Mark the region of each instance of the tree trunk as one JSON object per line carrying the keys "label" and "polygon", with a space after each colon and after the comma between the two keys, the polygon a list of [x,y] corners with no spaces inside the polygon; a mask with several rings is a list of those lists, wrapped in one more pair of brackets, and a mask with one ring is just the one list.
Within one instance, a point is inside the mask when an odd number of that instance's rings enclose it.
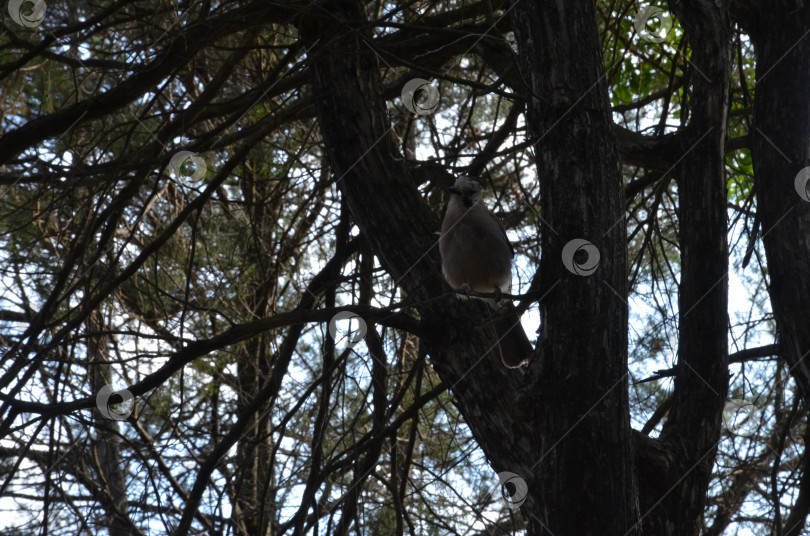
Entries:
{"label": "tree trunk", "polygon": [[808,328],[807,311],[810,306],[810,285],[807,278],[810,271],[810,191],[805,180],[798,185],[805,198],[797,191],[795,178],[801,170],[810,166],[810,99],[807,94],[810,83],[810,35],[806,32],[810,21],[810,6],[806,5],[796,10],[787,5],[795,2],[768,2],[761,6],[757,1],[757,15],[748,28],[756,51],[756,92],[752,138],[754,142],[752,151],[758,212],[762,224],[761,233],[765,249],[770,279],[769,291],[783,354],[790,365],[790,371],[806,398],[810,393],[810,332]]}
{"label": "tree trunk", "polygon": [[[137,534],[128,512],[127,487],[120,454],[118,422],[99,411],[94,411],[94,419],[97,424],[97,437],[94,443],[94,453],[101,478],[99,484],[102,495],[99,502],[105,506],[104,516],[109,536],[129,536]],[[92,311],[87,322],[88,359],[93,390],[96,395],[104,386],[111,383],[111,372],[109,362],[109,337],[101,334],[104,329],[103,317],[99,311]]]}
{"label": "tree trunk", "polygon": [[[236,444],[234,506],[232,515],[238,536],[273,536],[277,519],[271,514],[276,511],[276,488],[271,429],[269,417],[273,403],[266,403],[253,416],[246,432]],[[253,234],[245,252],[245,263],[254,269],[248,273],[255,274],[246,285],[251,291],[245,300],[248,307],[249,318],[263,318],[272,314],[271,297],[278,291],[275,287],[277,279],[263,261],[263,256],[273,245],[261,244],[274,236],[269,230],[276,225],[277,216],[270,183],[255,174],[248,174],[242,178],[240,185],[245,199],[249,200],[251,225]],[[273,367],[279,356],[270,352],[269,338],[265,335],[248,340],[238,348],[237,379],[239,383],[237,408],[240,414],[253,402],[274,372]],[[277,257],[276,262],[283,263],[286,259]]]}
{"label": "tree trunk", "polygon": [[681,278],[679,288],[679,338],[677,370],[671,410],[663,428],[660,438],[672,452],[677,465],[669,471],[676,479],[663,496],[651,498],[661,502],[661,508],[646,511],[651,514],[645,529],[654,533],[690,536],[699,534],[712,469],[721,432],[721,418],[728,390],[728,323],[727,308],[728,292],[727,199],[724,169],[724,154],[731,59],[731,25],[725,10],[709,0],[687,0],[672,4],[673,12],[678,16],[693,51],[689,64],[692,69],[693,95],[689,102],[689,123],[686,128],[681,157],[675,171],[678,183],[681,260]]}
{"label": "tree trunk", "polygon": [[[810,332],[807,312],[810,305],[810,187],[810,98],[807,91],[810,86],[810,5],[782,1],[772,2],[750,1],[742,3],[746,11],[741,23],[751,36],[756,54],[756,95],[753,114],[752,151],[758,212],[770,279],[769,294],[776,322],[781,352],[789,365],[790,372],[805,399],[810,393]],[[801,479],[801,492],[782,529],[785,536],[802,534],[810,508],[810,480],[806,472]]]}
{"label": "tree trunk", "polygon": [[[234,524],[238,529],[239,536],[272,536],[274,519],[269,514],[275,511],[275,485],[273,471],[271,437],[267,416],[270,409],[269,404],[253,415],[246,433],[238,441],[235,467],[237,466],[233,515]],[[267,355],[267,343],[264,337],[257,337],[246,342],[241,349],[238,362],[239,397],[237,406],[240,413],[254,400],[271,374],[270,367],[271,357]]]}
{"label": "tree trunk", "polygon": [[[541,402],[532,417],[541,439],[541,449],[534,465],[536,512],[529,520],[529,534],[621,535],[638,533],[638,499],[630,436],[627,369],[626,238],[621,170],[609,109],[607,87],[593,1],[566,1],[514,2],[510,13],[522,61],[522,72],[532,94],[528,102],[529,127],[535,143],[543,221],[540,288],[549,291],[549,299],[541,303],[543,339],[539,358],[530,365],[536,384],[531,388]],[[587,256],[570,258],[566,268],[567,243],[581,238],[596,246]],[[598,267],[592,275],[574,275],[571,262],[585,266],[598,254]]]}

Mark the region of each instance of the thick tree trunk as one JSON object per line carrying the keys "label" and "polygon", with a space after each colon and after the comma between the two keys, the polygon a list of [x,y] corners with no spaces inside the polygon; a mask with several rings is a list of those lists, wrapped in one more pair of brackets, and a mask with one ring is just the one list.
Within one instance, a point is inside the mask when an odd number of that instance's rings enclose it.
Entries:
{"label": "thick tree trunk", "polygon": [[683,146],[682,158],[675,171],[678,182],[681,259],[681,278],[679,288],[679,338],[677,371],[672,406],[660,436],[678,461],[671,471],[677,479],[662,497],[653,497],[655,501],[662,500],[659,508],[652,510],[645,528],[653,533],[691,536],[699,533],[712,468],[721,432],[721,419],[728,389],[727,337],[728,261],[726,203],[727,197],[724,170],[724,151],[731,56],[731,24],[723,8],[718,8],[712,0],[685,0],[671,5],[680,20],[693,51],[690,61],[693,71],[693,96],[689,102],[690,118]]}
{"label": "thick tree trunk", "polygon": [[[623,535],[638,532],[638,502],[630,435],[627,374],[626,235],[620,163],[609,112],[607,88],[593,1],[564,1],[515,1],[510,13],[522,61],[523,76],[532,92],[528,105],[529,124],[535,143],[543,215],[541,287],[550,290],[548,301],[541,305],[543,317],[542,354],[531,366],[536,383],[532,388],[540,402],[532,417],[541,439],[540,455],[533,465],[539,515],[529,519],[529,534]],[[567,254],[564,248],[573,239],[586,239],[598,248],[599,264],[592,276],[575,275],[559,259]],[[588,259],[574,257],[575,264],[591,262],[592,249]]]}
{"label": "thick tree trunk", "polygon": [[[752,151],[758,212],[770,279],[769,294],[776,322],[781,352],[789,365],[791,374],[805,398],[810,394],[810,329],[808,325],[808,310],[810,303],[810,184],[807,180],[810,163],[810,65],[810,4],[783,1],[771,2],[751,1],[743,3],[748,15],[742,22],[753,40],[756,56],[756,93],[752,137],[754,141]],[[805,464],[800,494],[782,529],[785,535],[802,535],[810,507],[810,479],[806,473],[810,464]]]}
{"label": "thick tree trunk", "polygon": [[810,53],[810,8],[807,4],[796,10],[792,2],[769,2],[758,6],[754,23],[748,28],[756,51],[756,97],[754,102],[753,159],[758,212],[762,223],[761,232],[766,254],[770,279],[769,291],[783,354],[790,365],[790,371],[805,396],[810,395],[810,332],[807,315],[810,304],[810,204],[807,183],[803,183],[805,200],[796,189],[795,178],[801,170],[810,166],[810,63],[807,58]]}

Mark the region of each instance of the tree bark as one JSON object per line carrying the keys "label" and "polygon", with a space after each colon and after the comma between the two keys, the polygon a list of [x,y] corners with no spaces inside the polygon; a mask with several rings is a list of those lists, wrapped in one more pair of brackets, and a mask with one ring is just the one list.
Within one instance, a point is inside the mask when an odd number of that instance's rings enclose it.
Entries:
{"label": "tree bark", "polygon": [[806,91],[810,84],[810,64],[807,60],[810,49],[810,6],[806,5],[798,9],[792,8],[793,2],[755,4],[757,16],[748,28],[755,48],[757,81],[753,123],[753,160],[758,211],[762,224],[762,235],[770,279],[769,292],[784,357],[790,365],[790,371],[806,398],[810,393],[810,331],[807,320],[807,310],[810,303],[810,286],[807,282],[807,275],[810,271],[810,203],[801,197],[796,190],[794,180],[800,170],[810,165],[810,100]]}
{"label": "tree bark", "polygon": [[727,197],[724,170],[724,152],[731,58],[731,24],[725,11],[710,0],[687,0],[670,5],[678,17],[692,46],[693,96],[689,102],[689,118],[681,160],[675,171],[678,182],[681,261],[681,278],[679,288],[679,347],[672,407],[659,438],[669,446],[677,461],[674,473],[677,479],[656,501],[662,501],[659,508],[648,506],[649,519],[644,528],[657,534],[695,535],[699,533],[712,468],[721,432],[722,413],[728,391],[727,312],[728,286],[728,259],[726,203]]}
{"label": "tree bark", "polygon": [[[532,93],[528,106],[528,123],[535,143],[544,228],[538,230],[542,235],[541,288],[549,290],[549,300],[541,305],[543,337],[541,355],[530,366],[536,383],[531,388],[541,402],[531,417],[541,439],[540,456],[533,465],[538,514],[529,520],[529,534],[623,535],[638,532],[638,501],[630,435],[627,372],[626,237],[620,161],[610,115],[606,81],[593,1],[565,1],[513,2],[511,17],[522,60],[522,73]],[[594,243],[600,255],[598,269],[590,276],[574,275],[560,260],[567,242],[577,238]]]}
{"label": "tree bark", "polygon": [[[98,411],[94,411],[94,417],[97,427],[97,437],[94,443],[94,451],[100,478],[99,487],[103,497],[99,498],[105,509],[104,516],[107,530],[110,536],[133,536],[139,534],[129,516],[126,479],[122,465],[119,442],[120,438],[117,421],[109,418]],[[109,363],[109,336],[103,335],[104,327],[102,314],[96,310],[90,314],[87,323],[88,359],[93,390],[96,394],[111,381],[111,371]]]}
{"label": "tree bark", "polygon": [[[810,286],[807,281],[810,265],[810,187],[805,180],[795,180],[799,173],[810,165],[810,99],[807,92],[810,84],[810,5],[780,0],[775,2],[744,1],[737,15],[751,37],[756,55],[756,94],[753,113],[752,151],[758,214],[762,223],[762,236],[770,279],[769,294],[776,322],[779,342],[793,378],[805,399],[810,393],[810,331],[808,327],[807,312],[810,301]],[[802,534],[810,507],[810,488],[809,463],[805,463],[800,481],[800,494],[783,527],[784,535]],[[805,442],[805,460],[808,455]]]}

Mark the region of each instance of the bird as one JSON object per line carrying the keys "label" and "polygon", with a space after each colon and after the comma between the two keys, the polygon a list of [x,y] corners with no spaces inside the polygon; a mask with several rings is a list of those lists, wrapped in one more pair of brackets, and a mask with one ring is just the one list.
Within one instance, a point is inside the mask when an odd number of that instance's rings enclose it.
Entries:
{"label": "bird", "polygon": [[533,351],[533,347],[521,325],[519,316],[510,300],[499,305],[501,295],[510,291],[514,250],[506,235],[505,229],[495,215],[490,212],[483,201],[483,185],[476,179],[463,175],[458,177],[449,189],[450,196],[442,223],[439,242],[443,276],[450,286],[465,293],[470,297],[470,291],[495,294],[495,298],[482,298],[496,311],[494,326],[499,338],[499,350],[502,363],[509,368],[516,368],[528,361]]}

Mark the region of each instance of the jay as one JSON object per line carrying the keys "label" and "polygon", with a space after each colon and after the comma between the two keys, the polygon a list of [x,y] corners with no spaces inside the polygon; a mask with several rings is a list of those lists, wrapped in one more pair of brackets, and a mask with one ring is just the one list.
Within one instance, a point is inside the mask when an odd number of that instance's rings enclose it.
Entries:
{"label": "jay", "polygon": [[[501,224],[482,201],[482,184],[470,177],[460,176],[449,190],[450,197],[443,221],[439,243],[443,275],[450,286],[457,290],[494,293],[499,297],[502,293],[510,291],[512,262],[514,251]],[[518,315],[510,300],[498,307],[499,298],[484,300],[497,310],[494,325],[499,338],[498,344],[502,363],[509,368],[518,368],[530,358],[533,348],[521,325]]]}

